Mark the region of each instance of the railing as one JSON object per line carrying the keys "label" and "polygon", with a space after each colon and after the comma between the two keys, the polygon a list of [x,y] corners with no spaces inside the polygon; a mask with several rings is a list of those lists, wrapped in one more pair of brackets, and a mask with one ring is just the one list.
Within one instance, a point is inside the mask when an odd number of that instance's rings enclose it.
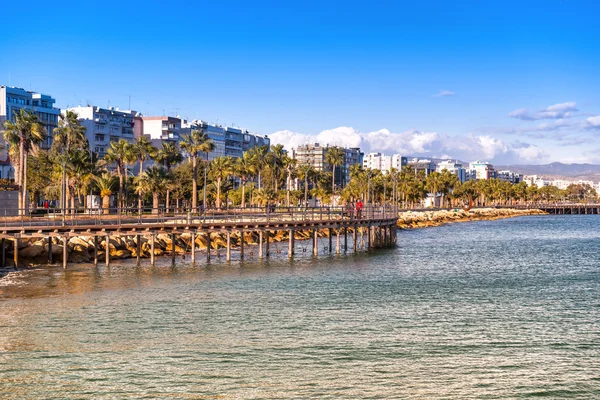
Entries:
{"label": "railing", "polygon": [[85,209],[81,208],[73,209],[42,209],[31,210],[29,215],[10,216],[8,212],[17,213],[18,209],[4,210],[4,216],[0,218],[0,225],[6,228],[35,227],[115,226],[126,225],[157,225],[166,226],[178,224],[222,224],[296,222],[305,221],[310,222],[347,220],[360,222],[364,221],[397,218],[398,210],[395,206],[384,206],[366,206],[360,211],[343,207],[273,207],[194,210],[188,210],[180,208],[161,208],[155,209],[144,207],[141,212],[139,208],[108,209],[96,208]]}

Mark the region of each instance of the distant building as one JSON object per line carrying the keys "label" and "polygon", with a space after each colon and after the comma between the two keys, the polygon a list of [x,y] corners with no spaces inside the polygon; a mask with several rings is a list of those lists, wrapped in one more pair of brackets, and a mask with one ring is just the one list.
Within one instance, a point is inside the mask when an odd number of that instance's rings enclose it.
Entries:
{"label": "distant building", "polygon": [[543,178],[536,175],[528,175],[523,177],[523,181],[527,183],[528,186],[535,186],[539,188],[549,185],[549,181],[543,179]]}
{"label": "distant building", "polygon": [[252,134],[247,130],[233,127],[225,127],[215,124],[211,124],[205,121],[199,120],[195,120],[188,122],[184,120],[182,123],[181,135],[189,134],[193,130],[203,130],[213,142],[215,146],[214,150],[207,155],[209,160],[222,156],[230,156],[236,158],[242,157],[243,153],[257,146],[266,146],[270,147],[270,140],[267,136],[263,136]]}
{"label": "distant building", "polygon": [[14,180],[14,169],[11,164],[9,160],[3,160],[5,161],[0,160],[0,179],[3,179]]}
{"label": "distant building", "polygon": [[414,170],[415,174],[422,170],[425,174],[427,176],[436,170],[436,164],[432,160],[424,159],[413,158],[412,160],[408,161],[407,165]]}
{"label": "distant building", "polygon": [[160,142],[164,141],[179,142],[182,122],[180,118],[167,116],[142,116],[143,130],[143,134],[148,136],[156,146],[160,147]]}
{"label": "distant building", "polygon": [[523,174],[516,173],[508,170],[502,170],[504,171],[499,171],[496,173],[496,177],[501,180],[504,181],[508,182],[512,184],[517,184],[523,181],[524,177],[523,178]]}
{"label": "distant building", "polygon": [[[7,119],[14,120],[14,113],[21,109],[25,109],[32,112],[37,116],[47,132],[47,140],[40,146],[44,149],[49,149],[52,143],[53,131],[58,125],[60,109],[54,107],[55,99],[48,95],[26,90],[21,88],[6,86],[0,86],[0,143],[4,143],[2,138],[3,124]],[[7,154],[3,150],[0,159],[7,160]]]}
{"label": "distant building", "polygon": [[123,111],[113,107],[105,108],[94,106],[79,106],[66,109],[77,114],[81,123],[86,129],[86,136],[89,142],[91,150],[98,154],[98,158],[103,158],[111,142],[116,142],[123,138],[131,144],[134,140],[134,118],[137,113],[129,110]]}
{"label": "distant building", "polygon": [[495,171],[493,165],[487,162],[478,161],[474,161],[469,164],[469,169],[474,172],[475,179],[482,180],[486,180],[490,179],[495,178]]}
{"label": "distant building", "polygon": [[469,180],[470,176],[467,171],[463,164],[453,160],[445,160],[438,163],[436,167],[436,171],[441,173],[444,169],[456,175],[459,181],[463,183]]}
{"label": "distant building", "polygon": [[383,172],[389,172],[393,168],[397,170],[401,170],[405,166],[407,165],[407,158],[403,157],[399,154],[396,154],[389,156],[384,155],[380,153],[370,153],[364,156],[362,164],[364,168],[379,170]]}
{"label": "distant building", "polygon": [[[296,159],[299,165],[310,165],[318,171],[332,171],[332,166],[326,160],[327,151],[331,148],[328,146],[322,146],[318,143],[313,143],[300,146],[292,150],[292,158]],[[364,153],[361,152],[359,148],[344,148],[344,163],[340,166],[336,168],[335,185],[341,188],[345,187],[350,182],[350,167],[355,164],[362,165]]]}

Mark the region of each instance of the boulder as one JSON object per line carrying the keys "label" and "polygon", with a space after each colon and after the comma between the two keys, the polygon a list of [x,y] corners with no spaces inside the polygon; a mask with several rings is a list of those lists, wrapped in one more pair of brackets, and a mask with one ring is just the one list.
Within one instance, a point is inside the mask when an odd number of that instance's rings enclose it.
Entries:
{"label": "boulder", "polygon": [[47,249],[43,246],[34,244],[19,251],[19,255],[24,258],[31,259],[32,259],[41,255],[45,253],[47,254]]}

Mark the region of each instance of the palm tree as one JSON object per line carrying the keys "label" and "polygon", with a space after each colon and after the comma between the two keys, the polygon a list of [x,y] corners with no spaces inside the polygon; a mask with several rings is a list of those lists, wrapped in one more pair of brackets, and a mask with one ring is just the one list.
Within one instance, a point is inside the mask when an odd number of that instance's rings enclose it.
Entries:
{"label": "palm tree", "polygon": [[440,188],[443,184],[442,179],[442,175],[439,173],[434,171],[427,176],[425,185],[427,189],[433,196],[433,206],[436,207],[436,198]]}
{"label": "palm tree", "polygon": [[327,149],[325,156],[325,161],[332,166],[332,194],[335,194],[335,176],[336,166],[340,166],[344,164],[345,160],[345,154],[344,150],[340,147],[335,146]]}
{"label": "palm tree", "polygon": [[102,206],[104,215],[109,214],[110,200],[111,195],[116,182],[116,177],[112,174],[108,172],[105,172],[99,176],[95,176],[94,178],[96,185],[100,191],[100,195],[102,199]]}
{"label": "palm tree", "polygon": [[258,189],[261,189],[262,185],[261,179],[262,177],[262,173],[267,161],[267,156],[269,152],[269,147],[265,145],[263,146],[258,146],[254,147],[248,151],[252,160],[257,177]]}
{"label": "palm tree", "polygon": [[[175,142],[168,141],[162,143],[162,147],[158,150],[154,160],[164,166],[169,173],[172,167],[177,164],[181,162],[183,158],[179,149]],[[168,210],[170,206],[170,192],[169,188],[167,188],[165,204],[166,209]]]}
{"label": "palm tree", "polygon": [[[135,141],[132,149],[139,163],[139,169],[138,178],[142,175],[143,171],[143,165],[146,160],[155,158],[157,154],[158,150],[150,141],[147,136],[139,136]],[[142,212],[142,205],[143,199],[140,193],[138,200],[138,207],[140,216]]]}
{"label": "palm tree", "polygon": [[283,160],[283,165],[285,169],[287,174],[286,181],[286,201],[287,207],[290,207],[290,198],[291,184],[293,175],[297,172],[297,160],[289,157],[285,156]]}
{"label": "palm tree", "polygon": [[273,181],[272,185],[275,191],[278,192],[278,183],[280,176],[280,171],[283,166],[283,163],[286,156],[286,152],[282,144],[271,145],[271,150],[268,154],[268,163],[272,171],[272,177]]}
{"label": "palm tree", "polygon": [[[200,129],[201,130],[194,130],[188,135],[184,135],[181,141],[181,148],[191,157],[192,163],[193,178],[192,181],[193,186],[192,195],[192,208],[197,211],[197,161],[199,153],[205,153],[206,157],[206,161],[208,161],[208,153],[214,150],[215,146],[213,142],[204,131]],[[204,170],[203,206],[206,207],[206,167]]]}
{"label": "palm tree", "polygon": [[265,188],[264,188],[257,190],[255,195],[257,203],[262,206],[266,206],[268,205],[277,199],[277,194],[274,190]]}
{"label": "palm tree", "polygon": [[19,215],[26,213],[28,208],[27,195],[27,160],[30,153],[37,151],[38,147],[46,138],[46,131],[39,121],[38,117],[32,113],[24,109],[20,109],[14,113],[14,122],[8,119],[4,123],[4,129],[3,139],[9,146],[8,150],[11,161],[15,170],[15,182],[18,187],[18,201]]}
{"label": "palm tree", "polygon": [[137,178],[137,190],[141,193],[152,193],[153,199],[152,214],[157,216],[159,209],[159,201],[160,195],[166,191],[166,186],[170,178],[170,174],[162,165],[153,165],[143,172],[143,174]]}
{"label": "palm tree", "polygon": [[221,185],[222,181],[228,177],[233,171],[233,167],[234,165],[232,157],[219,157],[214,159],[213,159],[210,165],[210,173],[212,178],[215,182],[217,190],[216,205],[217,208],[221,208]]}
{"label": "palm tree", "polygon": [[67,180],[67,171],[69,161],[73,156],[72,152],[81,149],[86,150],[89,154],[89,144],[86,135],[86,129],[79,121],[77,113],[67,110],[65,114],[60,115],[59,126],[53,130],[54,137],[53,142],[52,149],[60,163],[62,170],[61,199],[61,203],[63,210],[63,215],[71,197]]}
{"label": "palm tree", "polygon": [[314,174],[314,169],[311,165],[307,164],[303,164],[298,167],[298,171],[299,177],[300,179],[304,180],[304,206],[307,207],[308,203],[308,183],[309,179],[311,179]]}
{"label": "palm tree", "polygon": [[240,178],[242,191],[241,196],[241,207],[244,208],[245,206],[245,185],[249,177],[253,174],[254,166],[251,159],[251,155],[249,152],[245,152],[242,157],[237,159],[234,168],[234,173]]}
{"label": "palm tree", "polygon": [[124,139],[121,139],[117,142],[111,142],[105,156],[107,162],[116,164],[119,181],[119,199],[117,203],[119,215],[123,206],[123,181],[125,173],[125,166],[137,161],[136,156],[133,150],[133,146],[129,142]]}

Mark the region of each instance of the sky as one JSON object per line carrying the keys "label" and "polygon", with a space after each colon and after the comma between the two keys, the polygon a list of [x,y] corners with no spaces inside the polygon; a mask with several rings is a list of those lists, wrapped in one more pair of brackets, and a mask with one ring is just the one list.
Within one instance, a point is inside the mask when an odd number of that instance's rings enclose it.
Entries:
{"label": "sky", "polygon": [[300,2],[220,1],[41,2],[35,1],[4,3],[0,39],[0,84],[16,86],[52,95],[60,108],[87,104],[135,109],[145,115],[170,115],[245,128],[271,137],[272,143],[281,143],[289,148],[307,142],[360,147],[366,152],[398,153],[409,156],[458,158],[465,161],[482,160],[498,164],[542,164],[556,161],[600,163],[600,30],[598,24],[600,1],[483,1],[304,1]]}

